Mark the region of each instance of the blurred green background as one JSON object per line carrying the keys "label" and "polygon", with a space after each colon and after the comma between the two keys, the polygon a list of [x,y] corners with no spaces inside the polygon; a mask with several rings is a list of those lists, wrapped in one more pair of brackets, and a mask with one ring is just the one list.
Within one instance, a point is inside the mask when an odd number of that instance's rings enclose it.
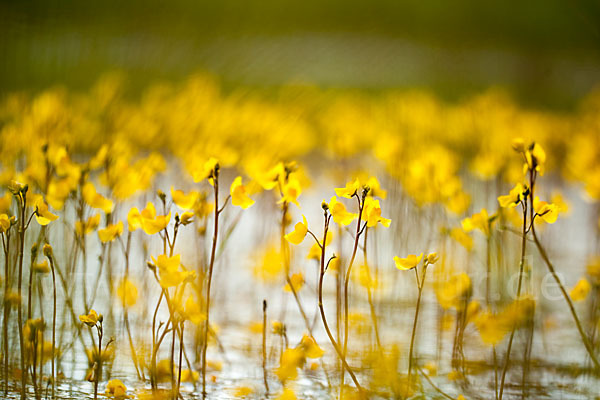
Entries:
{"label": "blurred green background", "polygon": [[600,81],[600,2],[596,0],[532,0],[524,1],[438,0],[302,1],[272,0],[250,1],[137,0],[127,1],[36,0],[0,2],[0,93],[22,90],[39,90],[58,83],[74,89],[86,89],[105,72],[115,70],[125,72],[132,94],[158,80],[176,81],[200,70],[215,74],[226,88],[242,85],[266,88],[290,82],[312,83],[325,87],[349,87],[370,90],[415,87],[430,89],[443,98],[456,99],[495,85],[504,86],[522,102],[552,107],[571,107]]}

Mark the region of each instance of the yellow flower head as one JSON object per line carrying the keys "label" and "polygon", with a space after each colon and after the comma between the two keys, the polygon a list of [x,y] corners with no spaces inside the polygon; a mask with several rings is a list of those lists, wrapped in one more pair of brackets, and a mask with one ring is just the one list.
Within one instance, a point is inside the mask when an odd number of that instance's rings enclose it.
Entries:
{"label": "yellow flower head", "polygon": [[[199,182],[205,179],[210,178],[214,174],[214,170],[218,167],[218,161],[215,157],[210,157],[201,167],[194,170],[192,174],[194,182]],[[211,183],[212,185],[212,178]]]}
{"label": "yellow flower head", "polygon": [[302,339],[298,347],[302,349],[306,358],[310,358],[315,359],[320,358],[324,355],[324,350],[320,348],[313,337],[308,335],[303,335]]}
{"label": "yellow flower head", "polygon": [[41,225],[44,226],[48,225],[51,222],[59,218],[54,214],[49,211],[48,206],[40,197],[35,204],[36,209],[35,214],[37,222]]}
{"label": "yellow flower head", "polygon": [[423,257],[423,253],[420,253],[419,257],[413,254],[408,255],[406,258],[400,258],[396,256],[394,258],[395,263],[396,267],[400,270],[409,270],[415,268],[419,263]]}
{"label": "yellow flower head", "polygon": [[124,227],[123,223],[124,222],[120,221],[116,224],[109,224],[106,228],[98,230],[98,235],[100,239],[103,243],[111,242],[122,234]]}
{"label": "yellow flower head", "polygon": [[351,198],[356,194],[358,193],[360,197],[361,184],[358,178],[356,179],[348,182],[344,188],[337,188],[335,189],[336,195],[340,197]]}
{"label": "yellow flower head", "polygon": [[232,204],[235,206],[238,206],[244,209],[246,209],[254,204],[254,200],[251,199],[247,194],[246,188],[242,184],[242,180],[241,176],[237,176],[234,180],[231,185],[230,190]]}
{"label": "yellow flower head", "polygon": [[573,288],[570,292],[570,296],[573,301],[582,301],[586,299],[591,289],[591,285],[589,281],[585,278],[581,278]]}
{"label": "yellow flower head", "polygon": [[467,233],[475,229],[479,229],[486,236],[490,236],[490,218],[486,209],[484,208],[478,213],[474,214],[470,217],[465,218],[462,222],[462,227]]}
{"label": "yellow flower head", "polygon": [[136,304],[138,297],[138,290],[135,284],[129,279],[125,278],[121,282],[117,288],[117,295],[121,302],[124,307],[130,307]]}
{"label": "yellow flower head", "polygon": [[7,232],[11,225],[11,218],[6,214],[0,214],[0,232],[3,233]]}
{"label": "yellow flower head", "polygon": [[427,264],[431,265],[436,263],[437,262],[439,258],[436,252],[435,252],[428,254],[426,257]]}
{"label": "yellow flower head", "polygon": [[75,221],[75,230],[78,235],[82,236],[88,234],[92,232],[99,226],[101,214],[97,214],[89,217],[85,222],[79,221]]}
{"label": "yellow flower head", "polygon": [[303,214],[303,222],[298,222],[295,226],[294,231],[291,232],[285,235],[285,239],[289,242],[295,245],[299,245],[304,239],[307,234],[308,230],[307,220]]}
{"label": "yellow flower head", "polygon": [[95,326],[100,319],[102,318],[102,314],[98,315],[95,310],[91,309],[87,315],[80,315],[79,317],[80,321],[91,327]]}
{"label": "yellow flower head", "polygon": [[377,200],[372,197],[366,197],[364,203],[362,213],[362,219],[367,222],[367,227],[376,227],[377,223],[381,223],[385,227],[389,227],[391,220],[381,217],[381,208],[378,200]]}
{"label": "yellow flower head", "polygon": [[84,201],[91,207],[96,209],[100,209],[107,214],[112,213],[114,206],[112,200],[106,198],[97,192],[94,186],[91,182],[87,182],[82,189],[82,193]]}
{"label": "yellow flower head", "polygon": [[132,397],[126,394],[127,389],[123,382],[118,379],[112,379],[107,383],[105,395],[108,397],[118,399],[128,399]]}
{"label": "yellow flower head", "polygon": [[199,192],[192,191],[187,194],[180,190],[176,190],[171,186],[171,193],[173,201],[178,207],[184,210],[192,210],[195,204],[199,197]]}
{"label": "yellow flower head", "polygon": [[295,273],[290,277],[290,281],[291,281],[292,286],[291,288],[289,283],[287,283],[284,287],[284,291],[288,292],[292,292],[292,288],[293,286],[294,292],[296,292],[297,293],[302,287],[304,283],[304,278],[302,274],[303,273]]}
{"label": "yellow flower head", "polygon": [[537,216],[541,217],[545,222],[552,224],[557,220],[559,209],[557,205],[548,203],[544,201],[540,201],[539,197],[535,196],[533,204],[534,210]]}
{"label": "yellow flower head", "polygon": [[299,207],[298,197],[301,195],[302,191],[300,183],[298,179],[295,174],[288,177],[287,182],[283,183],[282,188],[282,198],[279,200],[278,205],[285,202],[294,204]]}
{"label": "yellow flower head", "polygon": [[170,212],[166,215],[156,215],[156,210],[154,206],[151,202],[148,202],[146,208],[141,211],[134,207],[128,213],[127,219],[128,223],[128,228],[130,231],[134,231],[140,228],[148,235],[153,235],[166,228],[170,220],[171,213]]}
{"label": "yellow flower head", "polygon": [[158,256],[156,259],[152,257],[155,264],[159,271],[159,282],[162,288],[167,288],[177,286],[187,279],[193,279],[195,275],[194,271],[188,271],[184,269],[180,269],[181,265],[181,256],[177,255],[170,257],[163,254]]}
{"label": "yellow flower head", "polygon": [[512,189],[510,191],[508,195],[503,195],[498,197],[498,201],[501,207],[514,207],[521,201],[526,197],[530,190],[525,186],[519,183]]}
{"label": "yellow flower head", "polygon": [[539,144],[534,142],[529,147],[525,153],[526,163],[524,166],[524,169],[533,170],[537,171],[540,175],[544,175],[544,168],[546,159],[546,155],[544,150]]}
{"label": "yellow flower head", "polygon": [[337,197],[333,196],[330,200],[329,205],[328,203],[329,209],[334,221],[335,222],[342,225],[349,225],[356,217],[357,219],[358,214],[348,212],[344,204],[337,201]]}

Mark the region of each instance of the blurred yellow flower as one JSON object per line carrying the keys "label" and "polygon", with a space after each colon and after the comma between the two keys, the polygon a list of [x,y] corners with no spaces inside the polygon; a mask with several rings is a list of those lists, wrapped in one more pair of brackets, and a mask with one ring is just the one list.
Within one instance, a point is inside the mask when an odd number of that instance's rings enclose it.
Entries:
{"label": "blurred yellow flower", "polygon": [[242,177],[238,175],[234,180],[231,185],[230,190],[232,205],[242,207],[240,208],[246,209],[254,204],[254,200],[251,199],[247,194],[246,188],[242,184]]}
{"label": "blurred yellow flower", "polygon": [[180,208],[184,210],[192,210],[195,204],[199,197],[199,192],[192,191],[187,194],[180,190],[176,190],[171,186],[171,195],[174,203]]}
{"label": "blurred yellow flower", "polygon": [[157,215],[153,203],[148,202],[145,208],[141,212],[135,207],[130,210],[127,217],[128,223],[128,228],[130,231],[134,231],[140,228],[148,235],[152,235],[157,233],[166,228],[170,220],[171,215],[170,211],[167,215]]}
{"label": "blurred yellow flower", "polygon": [[98,315],[95,310],[91,309],[87,315],[80,315],[79,317],[80,321],[91,327],[95,326],[100,318],[102,314]]}
{"label": "blurred yellow flower", "polygon": [[[293,288],[296,293],[301,289],[304,283],[304,276],[300,273],[294,273],[290,278]],[[290,286],[287,282],[285,286],[284,285],[284,289],[287,293],[292,291]]]}
{"label": "blurred yellow flower", "polygon": [[118,223],[114,224],[109,224],[106,228],[98,230],[98,235],[100,239],[103,243],[111,242],[122,234],[124,227],[123,221],[119,221]]}
{"label": "blurred yellow flower", "polygon": [[296,224],[294,230],[284,236],[287,241],[295,245],[299,245],[304,239],[307,234],[308,230],[307,220],[303,214],[303,221]]}
{"label": "blurred yellow flower", "polygon": [[99,213],[95,215],[91,216],[84,222],[80,221],[75,221],[75,230],[78,235],[82,236],[90,233],[94,231],[99,225],[101,216]]}
{"label": "blurred yellow flower", "polygon": [[586,278],[581,278],[574,287],[570,290],[570,296],[572,300],[577,302],[585,300],[590,292],[591,288],[590,282]]}
{"label": "blurred yellow flower", "polygon": [[193,179],[196,183],[208,178],[212,175],[215,168],[218,164],[218,160],[214,157],[210,157],[206,162],[197,168],[192,172]]}
{"label": "blurred yellow flower", "polygon": [[48,225],[51,222],[59,218],[58,216],[52,213],[48,209],[48,205],[40,198],[35,202],[36,209],[35,214],[37,222],[41,225],[44,226]]}
{"label": "blurred yellow flower", "polygon": [[94,186],[90,181],[84,184],[82,189],[82,193],[84,201],[91,207],[93,208],[102,210],[104,213],[108,214],[112,212],[114,207],[112,200],[106,198],[97,192]]}
{"label": "blurred yellow flower", "polygon": [[361,185],[359,180],[358,178],[356,179],[348,182],[344,188],[335,188],[335,192],[337,196],[341,197],[350,198],[356,194],[361,195],[359,192],[361,189]]}
{"label": "blurred yellow flower", "polygon": [[136,304],[138,297],[138,291],[137,287],[130,279],[124,278],[120,283],[117,288],[117,297],[121,300],[121,304],[125,307],[130,307]]}
{"label": "blurred yellow flower", "polygon": [[381,217],[381,208],[378,200],[377,200],[372,197],[366,197],[364,203],[362,213],[362,219],[367,222],[367,227],[375,227],[379,223],[388,228],[392,220]]}
{"label": "blurred yellow flower", "polygon": [[508,195],[502,195],[497,198],[499,203],[501,207],[514,207],[521,201],[525,198],[525,194],[529,190],[523,185],[519,183],[512,189],[510,191]]}
{"label": "blurred yellow flower", "polygon": [[490,218],[486,209],[484,208],[478,213],[474,214],[470,217],[463,219],[461,223],[462,227],[465,232],[469,232],[475,229],[479,229],[485,236],[490,236]]}
{"label": "blurred yellow flower", "polygon": [[541,201],[538,196],[535,196],[533,203],[533,207],[536,214],[540,217],[546,222],[552,224],[557,220],[559,209],[555,204],[550,204],[544,201]]}
{"label": "blurred yellow flower", "polygon": [[334,222],[335,222],[341,225],[349,225],[354,219],[358,217],[358,214],[354,213],[348,212],[344,204],[340,202],[338,202],[336,196],[333,196],[330,200],[329,204],[328,204],[330,212],[333,218]]}
{"label": "blurred yellow flower", "polygon": [[127,389],[123,382],[118,379],[113,379],[108,381],[105,394],[108,397],[118,399],[128,399],[133,397],[126,394]]}
{"label": "blurred yellow flower", "polygon": [[416,267],[423,257],[423,253],[422,253],[418,256],[417,256],[413,254],[408,255],[406,258],[400,258],[397,256],[394,257],[395,264],[397,269],[402,270],[408,270],[412,269]]}
{"label": "blurred yellow flower", "polygon": [[300,182],[294,175],[290,175],[287,181],[283,184],[281,189],[282,191],[282,197],[278,203],[282,203],[286,202],[295,204],[296,206],[301,207],[298,201],[298,197],[301,195],[302,191],[301,187]]}

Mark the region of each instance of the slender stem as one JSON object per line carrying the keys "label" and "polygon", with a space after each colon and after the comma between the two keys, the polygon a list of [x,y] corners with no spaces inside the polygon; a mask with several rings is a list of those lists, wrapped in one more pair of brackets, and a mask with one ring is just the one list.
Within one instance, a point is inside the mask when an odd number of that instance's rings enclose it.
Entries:
{"label": "slender stem", "polygon": [[180,386],[181,382],[182,366],[183,347],[184,333],[184,321],[181,321],[180,325],[179,350],[179,366],[178,373],[177,386],[177,390],[175,395],[174,398],[178,397],[180,393]]}
{"label": "slender stem", "polygon": [[209,321],[211,285],[218,238],[219,215],[222,210],[219,210],[218,186],[219,182],[218,175],[218,168],[214,168],[214,199],[215,203],[214,208],[214,226],[211,253],[209,264],[209,272],[207,284],[206,305],[206,319],[205,321],[202,348],[202,393],[203,398],[206,398],[206,355],[208,341]]}
{"label": "slender stem", "polygon": [[56,306],[57,302],[56,289],[56,281],[54,263],[53,258],[49,257],[50,264],[51,268],[53,285],[53,310],[52,333],[52,351],[51,355],[52,391],[52,398],[56,397],[55,396],[55,381],[56,377],[55,370],[55,359],[56,353],[55,349],[56,345],[55,346],[56,341],[55,337],[56,329]]}
{"label": "slender stem", "polygon": [[[358,202],[358,218],[356,228],[355,238],[351,257],[344,279],[344,308],[343,306],[344,316],[343,353],[345,358],[347,352],[347,348],[349,332],[349,283],[351,270],[357,253],[361,230],[361,225],[362,211],[364,203],[364,195],[362,201],[358,194],[354,194]],[[344,367],[342,366],[341,376],[342,374],[342,384],[340,390],[340,397],[343,396]]]}
{"label": "slender stem", "polygon": [[412,372],[413,356],[413,350],[415,338],[418,319],[420,308],[422,294],[427,268],[426,263],[424,266],[422,279],[419,280],[417,268],[415,266],[415,275],[417,280],[418,290],[418,294],[416,307],[412,330],[411,339],[409,350],[409,357],[408,378],[408,382],[409,386]]}
{"label": "slender stem", "polygon": [[25,219],[26,197],[26,192],[21,190],[19,198],[19,211],[20,215],[19,222],[19,234],[18,271],[18,297],[19,301],[18,308],[18,328],[20,345],[21,361],[20,359],[21,369],[21,399],[25,400],[26,394],[27,370],[25,364],[25,347],[23,333],[22,308],[22,304],[21,300],[22,296],[22,281],[23,263],[25,234]]}
{"label": "slender stem", "polygon": [[266,336],[267,332],[266,328],[267,322],[267,301],[263,299],[263,315],[262,338],[262,357],[263,379],[264,383],[266,392],[266,396],[268,396],[269,392],[268,378],[267,367],[266,341]]}
{"label": "slender stem", "polygon": [[[520,297],[525,256],[527,240],[527,218],[528,198],[525,198],[523,202],[521,203],[523,208],[523,222],[522,233],[521,254],[519,266],[519,274],[517,292],[517,299]],[[508,369],[512,345],[516,328],[516,325],[512,329],[508,344],[507,351],[501,377],[498,399],[502,400],[503,393],[506,373]]]}
{"label": "slender stem", "polygon": [[320,271],[318,287],[318,305],[322,321],[327,334],[332,344],[342,363],[350,375],[358,390],[363,396],[364,390],[358,381],[354,373],[347,363],[342,351],[335,340],[331,332],[326,319],[323,303],[323,280],[325,273],[325,257],[326,243],[325,241],[329,225],[330,216],[325,213],[325,226],[322,245],[320,263]]}
{"label": "slender stem", "polygon": [[600,371],[600,365],[596,357],[592,346],[584,330],[578,317],[573,304],[564,286],[555,271],[554,267],[549,258],[545,250],[541,244],[536,234],[535,227],[532,230],[534,241],[537,247],[551,274],[558,285],[565,300],[566,301],[583,343],[588,353],[593,364],[597,371]]}

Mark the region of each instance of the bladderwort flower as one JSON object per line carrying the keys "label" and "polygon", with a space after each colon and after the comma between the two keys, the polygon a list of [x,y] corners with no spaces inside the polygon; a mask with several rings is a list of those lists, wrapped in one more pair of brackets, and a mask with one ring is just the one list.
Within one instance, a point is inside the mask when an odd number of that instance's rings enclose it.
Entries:
{"label": "bladderwort flower", "polygon": [[285,239],[290,243],[295,245],[299,245],[304,239],[308,232],[308,227],[306,218],[303,214],[303,221],[296,224],[293,231],[285,235]]}
{"label": "bladderwort flower", "polygon": [[242,209],[246,209],[253,205],[255,202],[248,196],[246,188],[242,183],[242,176],[237,176],[231,184],[230,191],[232,205],[241,207]]}

